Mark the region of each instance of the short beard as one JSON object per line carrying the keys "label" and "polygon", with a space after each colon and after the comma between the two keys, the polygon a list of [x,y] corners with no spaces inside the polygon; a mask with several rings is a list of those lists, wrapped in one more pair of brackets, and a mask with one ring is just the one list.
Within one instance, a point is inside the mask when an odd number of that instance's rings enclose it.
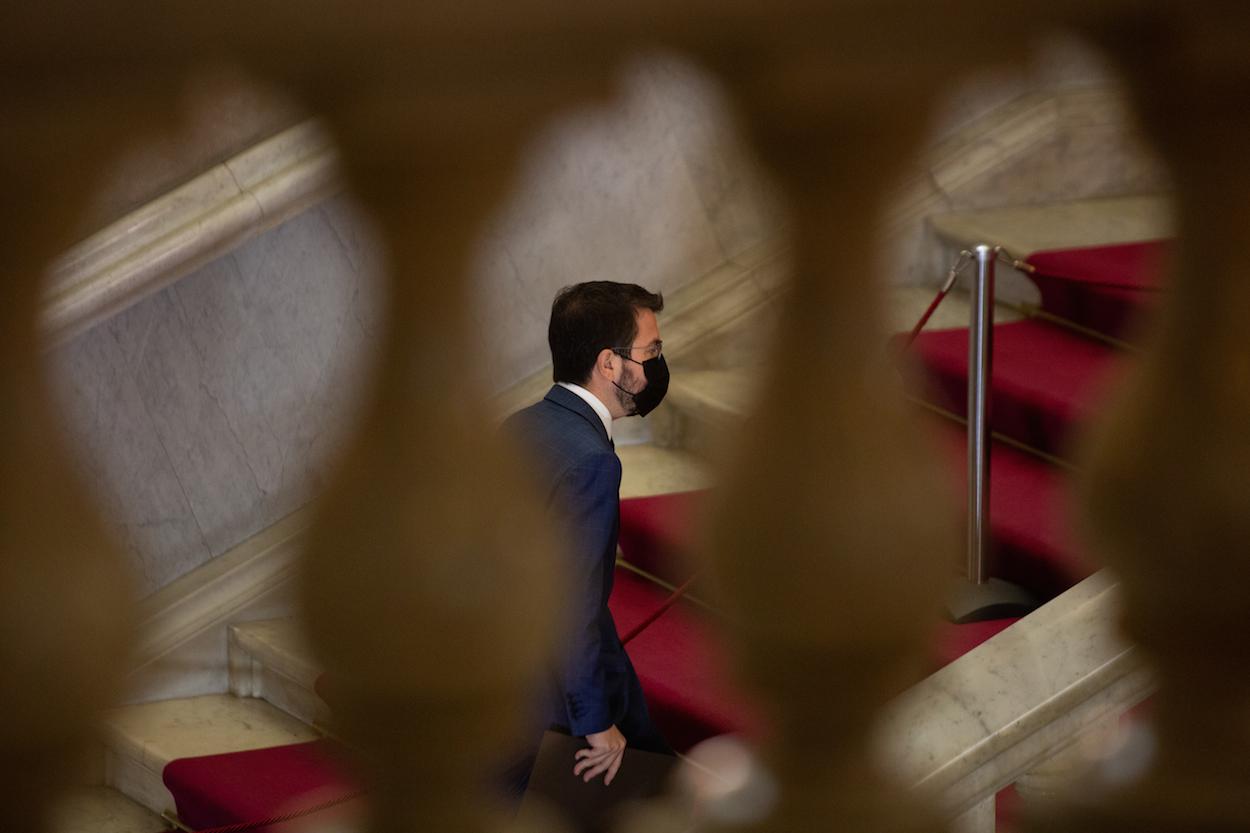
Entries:
{"label": "short beard", "polygon": [[621,408],[627,416],[633,416],[637,414],[637,407],[635,399],[635,392],[629,391],[637,381],[637,377],[632,375],[628,363],[626,363],[622,376],[621,382],[614,388],[614,393]]}

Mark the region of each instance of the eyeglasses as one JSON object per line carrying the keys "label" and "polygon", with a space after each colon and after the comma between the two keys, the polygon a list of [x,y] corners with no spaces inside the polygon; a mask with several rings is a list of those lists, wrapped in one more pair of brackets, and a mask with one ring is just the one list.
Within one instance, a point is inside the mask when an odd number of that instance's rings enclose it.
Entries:
{"label": "eyeglasses", "polygon": [[638,361],[632,357],[631,353],[636,350],[641,351],[644,357],[643,361],[659,358],[662,354],[663,346],[663,342],[657,341],[650,345],[643,347],[615,348],[613,352],[632,361]]}

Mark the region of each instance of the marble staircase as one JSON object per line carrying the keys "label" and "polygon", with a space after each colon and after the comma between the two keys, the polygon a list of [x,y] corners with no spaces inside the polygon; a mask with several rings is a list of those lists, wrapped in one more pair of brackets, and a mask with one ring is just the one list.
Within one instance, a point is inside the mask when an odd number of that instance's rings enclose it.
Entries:
{"label": "marble staircase", "polygon": [[[128,706],[109,715],[108,784],[156,812],[167,812],[174,804],[160,777],[161,768],[175,758],[300,742],[318,737],[329,721],[329,710],[315,689],[320,670],[294,619],[282,618],[235,624],[229,630],[230,693]],[[650,442],[619,445],[622,468],[621,498],[628,498],[706,488],[712,480],[706,438],[739,419],[750,395],[751,370],[740,368],[692,370],[676,376],[667,405],[671,421],[686,425],[687,439],[673,447]],[[928,290],[901,289],[894,292],[891,308],[900,322],[918,315],[928,301]],[[968,311],[968,301],[955,294],[941,310],[940,324],[959,325]],[[716,364],[716,356],[701,355],[697,362]],[[658,424],[651,429],[658,434],[668,429]],[[1008,319],[1015,313],[1005,308],[1001,313]]]}
{"label": "marble staircase", "polygon": [[[64,801],[64,833],[93,829],[142,833],[165,826],[158,815],[172,810],[172,799],[160,776],[165,764],[178,758],[296,743],[321,738],[330,714],[315,689],[320,671],[294,619],[270,619],[236,624],[229,629],[229,693],[129,705],[110,712],[105,723],[105,786],[75,793]],[[624,471],[622,498],[694,490],[712,484],[720,439],[749,409],[756,372],[748,354],[725,350],[714,337],[674,366],[674,380],[666,405],[644,423],[627,427],[618,448]],[[1121,203],[1100,200],[1101,204],[1004,211],[1001,222],[986,214],[935,218],[933,226],[953,250],[981,240],[1000,242],[1021,254],[1061,239],[1068,229],[1079,226],[1078,243],[1102,242],[1095,232],[1101,212],[1124,209]],[[1162,200],[1140,200],[1135,203],[1140,221],[1125,232],[1123,217],[1106,217],[1107,241],[1166,233]],[[913,324],[933,296],[931,286],[891,289],[888,309],[890,330],[901,333]],[[969,313],[967,296],[957,291],[948,298],[928,329],[965,326]],[[1017,320],[1022,313],[1009,302],[996,309],[996,321]],[[740,342],[743,334],[737,329],[725,336]],[[113,817],[122,826],[107,827]]]}

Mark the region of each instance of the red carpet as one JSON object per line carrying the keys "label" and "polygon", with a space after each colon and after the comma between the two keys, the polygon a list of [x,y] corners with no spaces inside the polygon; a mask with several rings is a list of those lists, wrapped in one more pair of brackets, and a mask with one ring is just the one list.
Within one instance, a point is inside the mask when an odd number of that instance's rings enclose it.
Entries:
{"label": "red carpet", "polygon": [[[701,740],[728,732],[756,733],[760,725],[746,701],[731,683],[724,648],[714,628],[715,619],[689,601],[683,601],[650,625],[627,646],[628,653],[641,681],[652,715],[674,748],[683,751]],[[610,605],[619,632],[626,633],[667,598],[667,592],[622,569],[618,569]]]}
{"label": "red carpet", "polygon": [[[1073,428],[1081,423],[1096,409],[1110,379],[1119,373],[1123,355],[1098,342],[1037,319],[995,325],[991,401],[994,430],[1042,451],[1057,454],[1067,451]],[[968,368],[968,334],[966,329],[923,332],[912,346],[931,383],[923,397],[958,415],[966,415]]]}
{"label": "red carpet", "polygon": [[[352,793],[356,788],[344,775],[334,744],[327,741],[314,742],[175,760],[164,769],[163,780],[175,799],[179,819],[194,830],[265,819]],[[260,828],[260,831],[290,829],[291,824]]]}
{"label": "red carpet", "polygon": [[[686,492],[626,499],[621,501],[619,546],[625,559],[634,565],[673,584],[684,582],[690,573],[688,559],[694,548],[694,541],[698,526],[697,520],[706,503],[706,491]],[[628,628],[621,626],[621,633],[627,632]]]}
{"label": "red carpet", "polygon": [[[1026,587],[1044,601],[1052,598],[1092,573],[1095,569],[1073,539],[1069,519],[1067,472],[1031,455],[996,441],[991,446],[990,471],[992,549],[990,555],[990,575]],[[949,449],[952,495],[962,509],[966,505],[967,489],[966,429],[961,425],[941,419],[937,427],[944,446]]]}
{"label": "red carpet", "polygon": [[1154,241],[1079,249],[1044,251],[1029,256],[1028,261],[1038,269],[1032,279],[1041,291],[1043,310],[1099,332],[1119,338],[1131,337],[1135,323],[1155,307],[1160,297],[1163,269],[1170,252],[1170,241]]}

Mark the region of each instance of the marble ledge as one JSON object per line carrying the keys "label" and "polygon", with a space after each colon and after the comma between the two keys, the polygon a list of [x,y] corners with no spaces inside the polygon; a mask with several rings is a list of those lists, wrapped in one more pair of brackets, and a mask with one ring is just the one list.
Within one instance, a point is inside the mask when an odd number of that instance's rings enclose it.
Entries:
{"label": "marble ledge", "polygon": [[1157,195],[1092,199],[1046,205],[938,215],[931,219],[932,227],[941,238],[960,246],[974,242],[991,241],[1022,257],[1034,252],[1050,249],[1111,244],[1166,237],[1174,233],[1170,205],[1166,197]]}
{"label": "marble ledge", "polygon": [[301,621],[296,617],[242,623],[231,627],[231,640],[241,650],[265,666],[280,673],[311,690],[322,671],[321,666],[313,660],[313,651],[304,635]]}
{"label": "marble ledge", "polygon": [[269,747],[315,740],[321,736],[313,729],[261,700],[239,698],[226,694],[215,694],[117,708],[105,715],[106,746],[117,755],[139,763],[149,770],[159,773],[169,762],[176,759]]}
{"label": "marble ledge", "polygon": [[941,192],[950,193],[963,188],[989,171],[1006,165],[1014,158],[1056,135],[1060,127],[1059,108],[1055,95],[1039,95],[1026,97],[991,111],[978,120],[944,141],[929,154],[928,170],[932,180]]}
{"label": "marble ledge", "polygon": [[183,186],[128,215],[74,247],[52,264],[42,324],[52,344],[63,342],[145,298],[180,277],[297,214],[339,189],[334,153],[322,129],[314,123],[306,123],[290,129],[217,166]]}
{"label": "marble ledge", "polygon": [[248,604],[286,581],[294,574],[303,537],[311,518],[311,510],[305,509],[291,514],[230,550],[171,582],[146,598],[139,605],[138,616],[140,636],[133,650],[132,674],[176,650],[197,636],[225,623]]}
{"label": "marble ledge", "polygon": [[949,808],[963,812],[1044,760],[1101,719],[1121,713],[1147,697],[1154,683],[1138,652],[1121,640],[1117,633],[1118,595],[1114,579],[1105,571],[1092,576],[1011,627],[913,687],[893,703],[881,725],[881,755],[901,776],[938,795]]}

